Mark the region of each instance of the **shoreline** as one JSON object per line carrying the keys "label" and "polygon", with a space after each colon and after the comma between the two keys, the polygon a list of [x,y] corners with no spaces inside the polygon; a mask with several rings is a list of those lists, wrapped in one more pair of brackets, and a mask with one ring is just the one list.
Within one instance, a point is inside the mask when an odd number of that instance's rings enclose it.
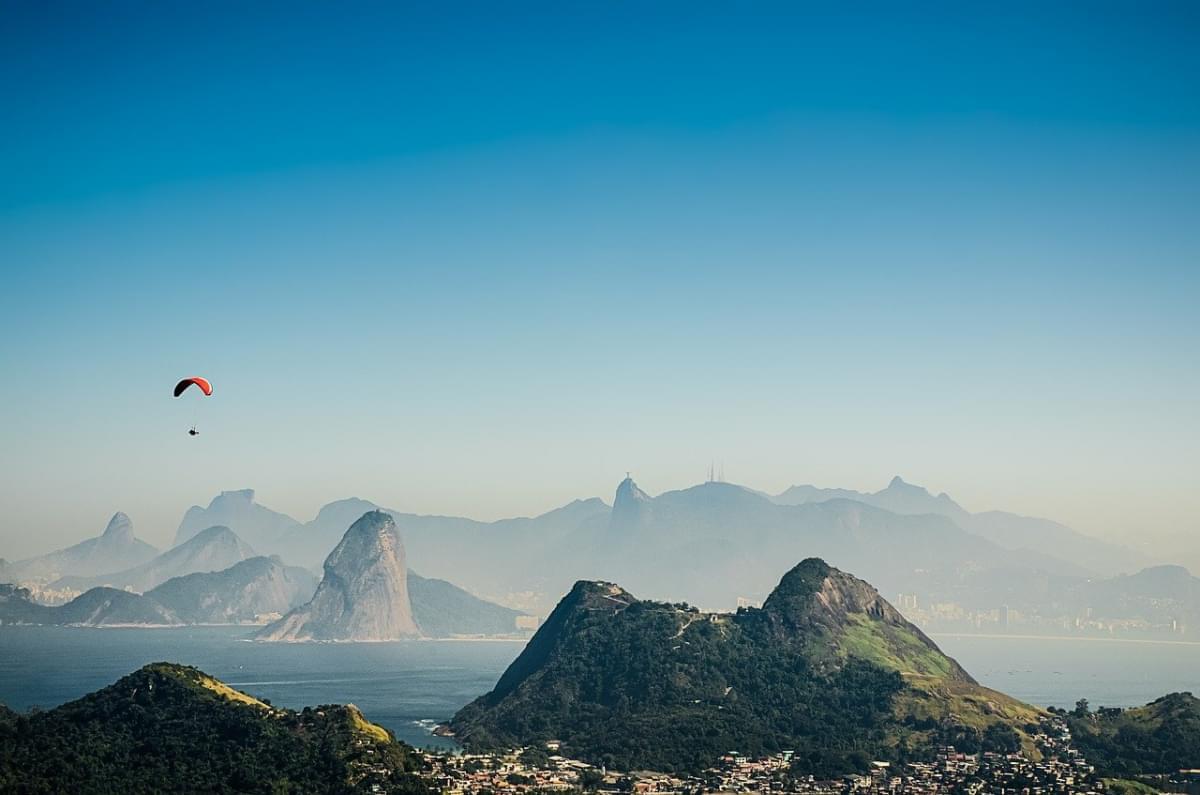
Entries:
{"label": "shoreline", "polygon": [[958,638],[969,639],[973,638],[994,639],[1071,641],[1084,642],[1113,643],[1189,646],[1200,646],[1200,641],[1194,641],[1159,639],[1129,638],[1078,636],[982,633],[927,633],[932,638]]}

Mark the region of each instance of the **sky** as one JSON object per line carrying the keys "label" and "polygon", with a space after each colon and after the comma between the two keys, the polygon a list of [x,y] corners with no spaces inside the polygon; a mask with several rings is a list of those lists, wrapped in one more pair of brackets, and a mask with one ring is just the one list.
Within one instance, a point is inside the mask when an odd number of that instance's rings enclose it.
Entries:
{"label": "sky", "polygon": [[[186,508],[227,489],[255,487],[260,502],[307,521],[324,502],[355,495],[402,510],[490,518],[539,513],[579,497],[610,496],[627,470],[651,494],[700,482],[714,460],[729,480],[774,493],[796,483],[878,490],[896,473],[977,510],[998,508],[1051,517],[1107,538],[1200,538],[1200,7],[1190,3],[349,3],[0,2],[0,14],[0,557],[22,558],[98,533],[116,509],[130,513],[139,536],[166,545]],[[176,379],[206,375],[215,395],[170,398]]]}

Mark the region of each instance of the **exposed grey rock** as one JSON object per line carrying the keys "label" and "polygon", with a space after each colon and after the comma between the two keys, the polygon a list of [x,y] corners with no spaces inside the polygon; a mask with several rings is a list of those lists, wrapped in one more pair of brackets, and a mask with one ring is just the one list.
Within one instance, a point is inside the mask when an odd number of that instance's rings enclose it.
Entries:
{"label": "exposed grey rock", "polygon": [[387,641],[419,636],[420,632],[413,617],[409,598],[404,550],[394,519],[388,513],[369,511],[355,522],[324,563],[324,576],[311,601],[291,612],[256,635],[257,639],[267,641],[341,640],[346,641]]}

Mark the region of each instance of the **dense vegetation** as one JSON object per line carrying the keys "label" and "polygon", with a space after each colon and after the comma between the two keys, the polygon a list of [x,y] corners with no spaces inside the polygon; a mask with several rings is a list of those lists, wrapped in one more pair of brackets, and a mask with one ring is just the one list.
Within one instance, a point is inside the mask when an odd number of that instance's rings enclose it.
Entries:
{"label": "dense vegetation", "polygon": [[47,712],[24,715],[0,710],[0,791],[16,793],[150,793],[154,792],[339,793],[370,791],[371,784],[380,784],[395,792],[424,793],[426,789],[416,774],[419,759],[383,729],[367,722],[354,707],[327,706],[296,711],[276,709],[231,689],[193,668],[162,663],[147,666],[100,691]]}
{"label": "dense vegetation", "polygon": [[[795,750],[797,772],[828,776],[863,769],[871,759],[900,759],[920,754],[932,744],[956,736],[980,749],[1011,750],[1021,743],[1016,731],[996,718],[976,726],[897,710],[902,694],[925,703],[929,695],[916,696],[900,671],[929,668],[941,672],[940,685],[983,690],[901,618],[884,614],[877,594],[868,586],[817,561],[806,561],[787,576],[762,610],[741,611],[736,616],[707,615],[687,606],[638,600],[614,585],[581,582],[562,602],[490,693],[462,709],[451,726],[470,747],[491,748],[560,739],[565,753],[620,770],[698,771],[731,750],[754,755]],[[866,635],[848,611],[863,603],[877,615],[860,619],[888,623],[888,630]],[[869,637],[876,648],[872,654],[847,654],[840,638],[851,631],[856,649]],[[897,660],[900,669],[881,664],[878,660]],[[814,598],[819,590],[832,587],[836,591]]]}
{"label": "dense vegetation", "polygon": [[1076,744],[1088,759],[1102,774],[1112,776],[1128,776],[1172,773],[1180,769],[1200,768],[1200,700],[1188,693],[1172,693],[1142,707],[1127,709],[1104,707],[1092,711],[1086,701],[1080,701],[1073,711],[1062,713],[1067,720]]}

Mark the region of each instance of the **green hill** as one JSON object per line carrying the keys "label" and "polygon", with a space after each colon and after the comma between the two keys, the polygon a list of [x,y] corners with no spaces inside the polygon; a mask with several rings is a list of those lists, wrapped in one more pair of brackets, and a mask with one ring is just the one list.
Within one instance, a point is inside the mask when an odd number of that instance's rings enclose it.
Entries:
{"label": "green hill", "polygon": [[295,711],[276,708],[237,691],[194,668],[166,663],[150,664],[110,686],[47,712],[22,715],[0,709],[0,793],[158,793],[162,792],[341,793],[368,791],[377,783],[390,792],[425,793],[425,787],[414,773],[420,763],[409,747],[395,741],[387,731],[365,720],[354,706],[326,706]]}
{"label": "green hill", "polygon": [[450,722],[455,735],[472,749],[514,746],[554,739],[561,740],[565,754],[619,769],[700,770],[731,749],[754,755],[794,749],[799,769],[823,776],[860,770],[872,759],[901,759],[924,755],[939,743],[952,742],[964,750],[1034,750],[1024,730],[1040,718],[1040,711],[980,686],[865,583],[816,559],[807,559],[786,574],[761,609],[744,609],[735,614],[706,614],[688,606],[639,600],[612,583],[579,582],[563,599],[490,693],[465,706]]}
{"label": "green hill", "polygon": [[1178,770],[1200,768],[1200,701],[1189,692],[1168,694],[1142,707],[1126,709],[1106,707],[1090,712],[1084,703],[1066,715],[1075,743],[1102,774],[1117,776],[1172,773]]}

